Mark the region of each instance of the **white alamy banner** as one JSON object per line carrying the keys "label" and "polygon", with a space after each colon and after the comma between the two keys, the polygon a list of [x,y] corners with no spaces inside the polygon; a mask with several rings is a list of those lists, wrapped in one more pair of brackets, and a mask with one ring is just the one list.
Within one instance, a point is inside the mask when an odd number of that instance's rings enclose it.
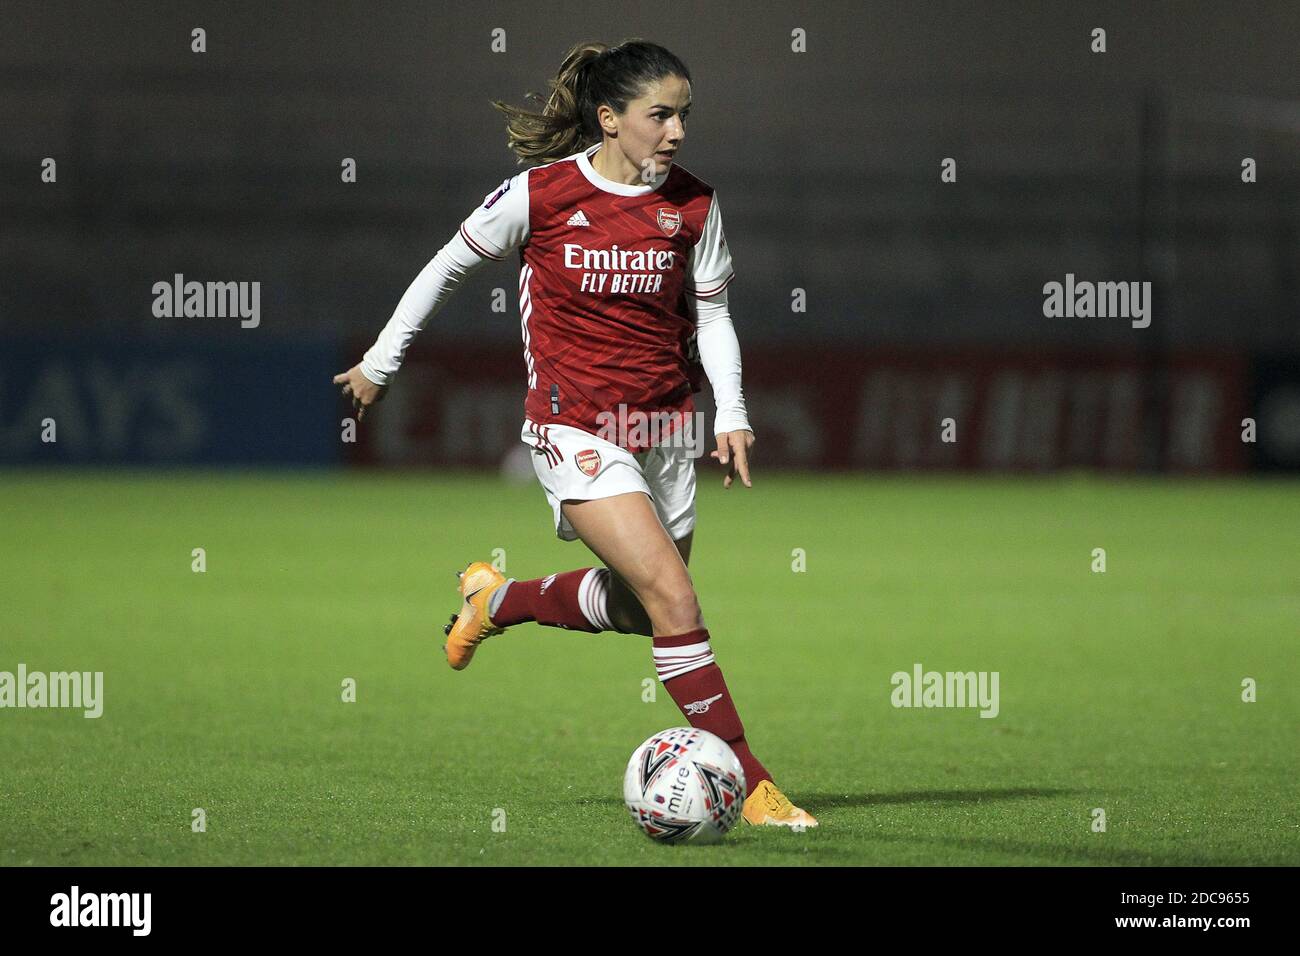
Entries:
{"label": "white alamy banner", "polygon": [[0,708],[62,708],[81,709],[87,719],[99,718],[103,712],[103,672],[58,671],[54,672],[29,671],[24,663],[19,663],[15,672],[0,671]]}

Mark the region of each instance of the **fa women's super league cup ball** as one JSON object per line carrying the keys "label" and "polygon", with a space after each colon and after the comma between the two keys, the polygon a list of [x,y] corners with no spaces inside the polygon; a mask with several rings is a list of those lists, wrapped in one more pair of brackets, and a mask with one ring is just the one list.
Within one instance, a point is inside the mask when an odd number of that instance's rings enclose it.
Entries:
{"label": "fa women's super league cup ball", "polygon": [[668,729],[652,736],[634,751],[627,765],[624,781],[624,801],[635,823],[652,839],[666,843],[715,843],[738,822],[747,791],[743,770],[739,760],[725,741],[711,733],[693,727]]}

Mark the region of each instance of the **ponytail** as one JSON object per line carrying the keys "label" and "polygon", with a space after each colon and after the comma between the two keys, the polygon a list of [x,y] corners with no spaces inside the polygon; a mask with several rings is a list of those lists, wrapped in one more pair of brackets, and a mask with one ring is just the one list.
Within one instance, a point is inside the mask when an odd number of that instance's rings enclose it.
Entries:
{"label": "ponytail", "polygon": [[[638,39],[632,39],[612,48],[600,42],[581,42],[568,51],[554,79],[549,82],[551,91],[540,113],[518,108],[493,100],[492,105],[507,116],[507,147],[517,154],[520,164],[540,165],[566,157],[602,140],[603,135],[597,117],[597,108],[604,103],[621,115],[631,101],[643,95],[650,85],[670,75],[680,76],[689,82],[690,76],[685,64],[664,47]],[[531,91],[525,98],[541,103],[541,97]]]}

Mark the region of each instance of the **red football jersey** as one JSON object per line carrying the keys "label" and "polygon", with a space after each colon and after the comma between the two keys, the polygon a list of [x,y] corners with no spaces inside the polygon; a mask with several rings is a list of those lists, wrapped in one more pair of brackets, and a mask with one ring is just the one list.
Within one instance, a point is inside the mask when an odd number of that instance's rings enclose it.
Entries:
{"label": "red football jersey", "polygon": [[714,188],[675,163],[648,184],[626,185],[603,178],[590,163],[600,144],[563,159],[526,170],[502,183],[460,226],[461,237],[481,256],[501,260],[518,247],[520,262],[520,311],[527,377],[526,418],[540,424],[567,424],[596,434],[607,420],[601,413],[691,413],[699,376],[692,375],[691,351],[694,328],[686,297],[708,298],[721,292],[734,277]]}

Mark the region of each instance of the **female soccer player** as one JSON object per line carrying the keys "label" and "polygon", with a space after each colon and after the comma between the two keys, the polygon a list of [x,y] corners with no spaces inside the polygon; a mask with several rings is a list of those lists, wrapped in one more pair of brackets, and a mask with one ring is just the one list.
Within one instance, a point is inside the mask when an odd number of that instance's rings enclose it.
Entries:
{"label": "female soccer player", "polygon": [[391,319],[358,365],[334,378],[361,418],[392,381],[411,340],[471,271],[518,248],[521,324],[527,380],[523,438],[548,499],[560,539],[581,539],[604,564],[525,581],[508,580],[487,562],[473,562],[460,576],[461,610],[445,628],[447,661],[457,670],[466,668],[482,640],[525,622],[592,632],[610,630],[651,636],[657,675],[691,724],[725,739],[742,762],[749,791],[742,814],[752,824],[805,827],[818,822],[784,796],[752,751],[714,653],[687,567],[695,522],[693,350],[713,388],[717,410],[713,457],[728,469],[722,484],[751,486],[748,458],[753,440],[742,393],[740,355],[725,292],[734,275],[714,189],[675,163],[691,104],[691,74],[675,55],[654,43],[632,39],[612,49],[598,43],[578,44],[566,55],[541,114],[494,103],[508,116],[508,145],[531,167],[501,183],[407,288]]}

